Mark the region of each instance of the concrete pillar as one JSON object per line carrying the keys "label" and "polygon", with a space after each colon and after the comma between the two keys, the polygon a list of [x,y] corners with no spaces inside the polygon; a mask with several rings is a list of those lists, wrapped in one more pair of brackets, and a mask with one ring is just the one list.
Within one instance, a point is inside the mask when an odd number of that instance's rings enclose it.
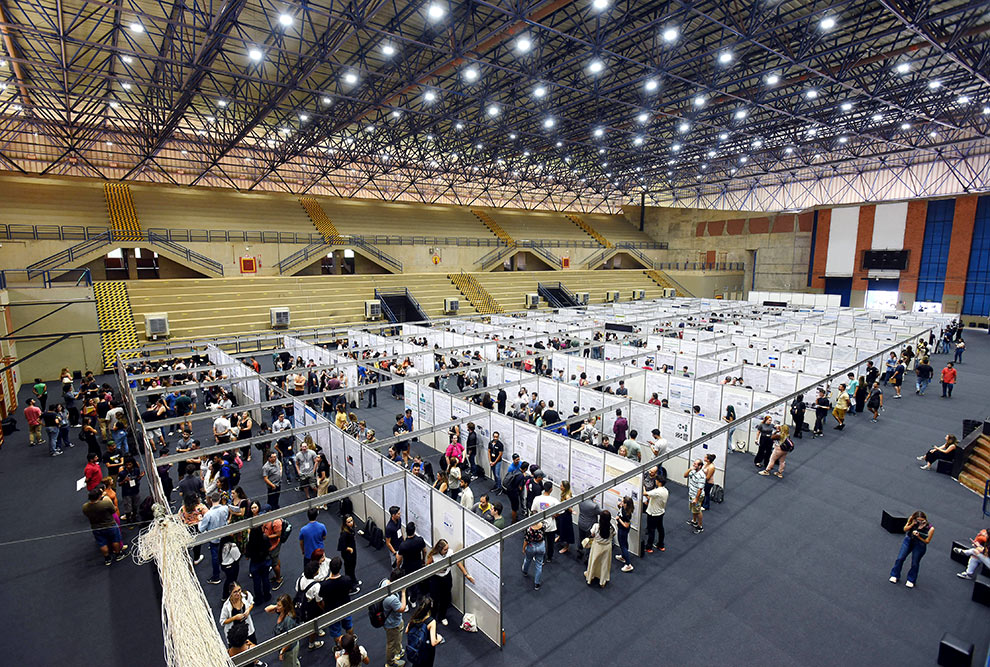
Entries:
{"label": "concrete pillar", "polygon": [[960,313],[962,309],[968,266],[975,223],[975,216],[978,200],[977,194],[956,199],[949,253],[947,261],[943,294],[943,311],[949,313]]}
{"label": "concrete pillar", "polygon": [[124,261],[127,268],[128,278],[130,280],[138,280],[137,269],[137,263],[134,248],[123,248],[122,252],[124,256]]}

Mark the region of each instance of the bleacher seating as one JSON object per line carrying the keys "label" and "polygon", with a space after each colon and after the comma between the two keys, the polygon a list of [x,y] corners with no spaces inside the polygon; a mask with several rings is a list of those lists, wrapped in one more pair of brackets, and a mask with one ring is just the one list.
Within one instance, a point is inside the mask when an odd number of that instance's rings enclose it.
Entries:
{"label": "bleacher seating", "polygon": [[639,230],[638,226],[634,226],[624,215],[613,215],[580,213],[579,216],[609,241],[614,244],[625,242],[654,242],[655,240]]}
{"label": "bleacher seating", "polygon": [[[530,293],[537,293],[539,282],[561,282],[572,292],[588,292],[590,304],[604,303],[606,290],[619,290],[621,300],[629,301],[633,289],[642,289],[646,292],[645,299],[662,298],[662,289],[652,281],[640,270],[567,270],[558,272],[542,271],[526,271],[512,272],[501,271],[471,274],[506,311],[516,311],[525,309],[525,294]],[[540,308],[547,308],[546,302],[541,301]]]}
{"label": "bleacher seating", "polygon": [[970,454],[960,473],[958,478],[960,482],[969,488],[982,495],[987,481],[990,477],[990,436],[981,435],[974,449]]}
{"label": "bleacher seating", "polygon": [[491,234],[465,207],[447,206],[428,206],[421,204],[402,203],[317,197],[316,199],[340,234],[368,236],[381,235],[407,237],[458,237],[491,239]]}
{"label": "bleacher seating", "polygon": [[314,233],[313,224],[295,196],[270,193],[243,193],[230,190],[207,188],[180,188],[133,184],[131,188],[134,204],[144,229],[184,229],[207,230],[215,229],[284,232],[295,232],[307,235]]}
{"label": "bleacher seating", "polygon": [[122,240],[138,240],[142,237],[140,224],[132,200],[129,185],[122,183],[105,183],[104,188],[110,226],[114,233],[114,238]]}
{"label": "bleacher seating", "polygon": [[94,180],[45,178],[5,175],[0,180],[0,223],[12,225],[39,225],[97,227],[108,228],[108,217],[102,182]]}
{"label": "bleacher seating", "polygon": [[[364,300],[373,299],[375,289],[391,289],[407,287],[430,318],[443,316],[443,298],[461,296],[445,273],[384,275],[320,276],[161,280],[128,282],[128,291],[137,329],[143,341],[145,313],[167,312],[173,338],[195,338],[232,335],[269,329],[269,308],[275,306],[290,307],[292,328],[323,327],[364,321]],[[460,314],[476,314],[474,308],[462,298]]]}
{"label": "bleacher seating", "polygon": [[563,213],[536,211],[525,211],[509,209],[496,209],[487,212],[502,228],[508,235],[517,241],[549,239],[553,240],[586,242],[593,240],[584,232],[567,219]]}

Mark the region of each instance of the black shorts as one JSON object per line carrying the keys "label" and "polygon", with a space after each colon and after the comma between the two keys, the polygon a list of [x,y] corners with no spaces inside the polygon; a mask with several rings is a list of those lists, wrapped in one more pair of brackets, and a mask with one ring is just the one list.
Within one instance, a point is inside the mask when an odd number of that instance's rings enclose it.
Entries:
{"label": "black shorts", "polygon": [[507,492],[507,496],[509,500],[512,511],[518,511],[519,507],[519,498],[517,493]]}

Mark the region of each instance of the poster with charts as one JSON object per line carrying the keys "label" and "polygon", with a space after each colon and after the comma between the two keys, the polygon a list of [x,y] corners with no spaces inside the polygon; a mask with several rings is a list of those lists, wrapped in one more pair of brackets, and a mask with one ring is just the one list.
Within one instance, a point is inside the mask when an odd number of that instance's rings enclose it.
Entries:
{"label": "poster with charts", "polygon": [[708,417],[718,417],[721,404],[722,385],[716,384],[712,382],[696,382],[694,386],[694,403],[701,408],[701,414]]}
{"label": "poster with charts", "polygon": [[651,430],[658,428],[659,418],[658,414],[660,409],[658,406],[632,401],[630,405],[630,412],[629,421],[630,429],[638,432],[637,441],[644,444],[651,436]]}
{"label": "poster with charts", "polygon": [[[496,543],[466,560],[466,568],[473,578],[474,582],[466,580],[466,585],[476,592],[481,598],[496,610],[500,610],[500,573],[501,543]],[[493,526],[469,513],[465,512],[464,533],[466,545],[472,545],[497,532]]]}
{"label": "poster with charts", "polygon": [[413,521],[416,525],[416,533],[428,541],[433,538],[431,496],[433,490],[430,486],[411,475],[407,475],[405,480],[406,484],[406,521]]}
{"label": "poster with charts", "polygon": [[647,402],[651,399],[653,394],[657,394],[657,398],[660,400],[668,398],[668,392],[669,376],[658,371],[646,372],[645,385],[645,391]]}
{"label": "poster with charts", "polygon": [[520,422],[514,423],[514,435],[515,441],[512,450],[515,453],[519,453],[521,460],[530,462],[531,464],[539,460],[538,441],[539,443],[539,430],[532,426]]}
{"label": "poster with charts", "polygon": [[666,439],[669,446],[668,451],[677,449],[690,442],[691,428],[691,415],[674,410],[663,410],[661,418],[661,424],[660,428],[662,437]]}
{"label": "poster with charts", "polygon": [[419,401],[418,384],[412,381],[406,380],[403,383],[403,389],[404,409],[412,411],[412,415],[418,419]]}
{"label": "poster with charts", "polygon": [[[712,454],[716,455],[715,463],[716,469],[724,471],[725,467],[727,442],[727,434],[723,433],[700,444],[692,446],[690,453],[690,461],[700,458],[704,459],[705,455]],[[711,419],[695,417],[692,422],[692,442],[714,431],[722,426],[722,422]]]}
{"label": "poster with charts", "polygon": [[427,540],[428,545],[435,544],[440,538],[447,541],[452,552],[460,549],[463,545],[463,521],[465,514],[469,513],[456,501],[436,489],[432,489],[432,514],[434,532],[431,540]]}
{"label": "poster with charts", "polygon": [[668,399],[670,408],[675,411],[690,413],[693,406],[694,380],[675,375],[671,375],[669,379],[669,392]]}
{"label": "poster with charts", "polygon": [[601,484],[604,478],[604,451],[600,449],[576,442],[571,442],[571,479],[572,491],[576,494],[583,493]]}
{"label": "poster with charts", "polygon": [[442,391],[433,391],[433,424],[441,424],[452,420],[452,400],[450,395]]}
{"label": "poster with charts", "polygon": [[356,485],[362,482],[362,462],[361,457],[362,447],[357,440],[344,433],[344,445],[346,477],[349,485]]}
{"label": "poster with charts", "polygon": [[[369,481],[382,477],[382,457],[376,452],[368,448],[362,447],[362,464],[363,481]],[[383,508],[383,489],[381,485],[368,489],[365,493],[372,501]]]}
{"label": "poster with charts", "polygon": [[[514,420],[494,411],[490,416],[491,428],[492,433],[498,431],[505,448],[504,459],[511,460],[511,453],[517,452],[514,433]],[[486,447],[488,443],[485,442],[478,445]]]}
{"label": "poster with charts", "polygon": [[[454,398],[451,401],[451,416],[455,419],[467,420],[471,413],[472,404],[462,399]],[[482,412],[485,410],[479,406],[475,406],[475,410],[478,412]],[[463,437],[466,437],[466,427],[462,431],[464,435]]]}
{"label": "poster with charts", "polygon": [[[487,382],[489,387],[495,387],[503,382],[503,366],[496,364],[489,364],[487,367]],[[498,389],[496,387],[495,392],[497,393]]]}
{"label": "poster with charts", "polygon": [[562,480],[569,479],[570,475],[569,451],[570,449],[568,440],[562,436],[543,430],[540,435],[540,466],[549,479],[558,486]]}
{"label": "poster with charts", "polygon": [[[403,522],[403,526],[407,520],[406,503],[406,486],[404,477],[398,480],[384,484],[384,503],[383,507],[387,513],[390,507],[398,507],[402,510]],[[383,475],[389,475],[403,470],[400,467],[384,458],[382,464]]]}
{"label": "poster with charts", "polygon": [[328,425],[324,425],[313,434],[314,436],[320,452],[328,463],[332,461],[330,441],[330,433],[331,427]]}
{"label": "poster with charts", "polygon": [[558,390],[559,404],[558,411],[562,418],[566,419],[572,415],[574,407],[578,405],[579,388],[575,386],[566,384],[558,384]]}
{"label": "poster with charts", "polygon": [[433,423],[434,409],[434,390],[426,386],[417,385],[419,398],[419,425],[415,428],[424,428]]}
{"label": "poster with charts", "polygon": [[332,462],[333,470],[342,478],[346,478],[346,462],[344,447],[343,432],[335,427],[329,427],[330,435]]}
{"label": "poster with charts", "polygon": [[[637,475],[605,491],[602,495],[601,506],[603,510],[608,509],[615,516],[617,512],[617,508],[622,499],[627,496],[632,499],[634,508],[632,526],[637,529],[640,524],[640,514],[642,509],[641,496],[641,476]],[[604,473],[606,480],[611,480],[635,468],[637,463],[623,457],[605,452]]]}

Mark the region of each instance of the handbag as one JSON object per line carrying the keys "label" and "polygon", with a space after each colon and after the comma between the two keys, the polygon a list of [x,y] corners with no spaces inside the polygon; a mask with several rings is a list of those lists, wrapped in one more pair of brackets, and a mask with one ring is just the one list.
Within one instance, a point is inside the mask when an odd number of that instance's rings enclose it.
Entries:
{"label": "handbag", "polygon": [[592,544],[592,539],[591,537],[587,537],[582,540],[581,545],[583,549],[590,549],[590,548]]}

